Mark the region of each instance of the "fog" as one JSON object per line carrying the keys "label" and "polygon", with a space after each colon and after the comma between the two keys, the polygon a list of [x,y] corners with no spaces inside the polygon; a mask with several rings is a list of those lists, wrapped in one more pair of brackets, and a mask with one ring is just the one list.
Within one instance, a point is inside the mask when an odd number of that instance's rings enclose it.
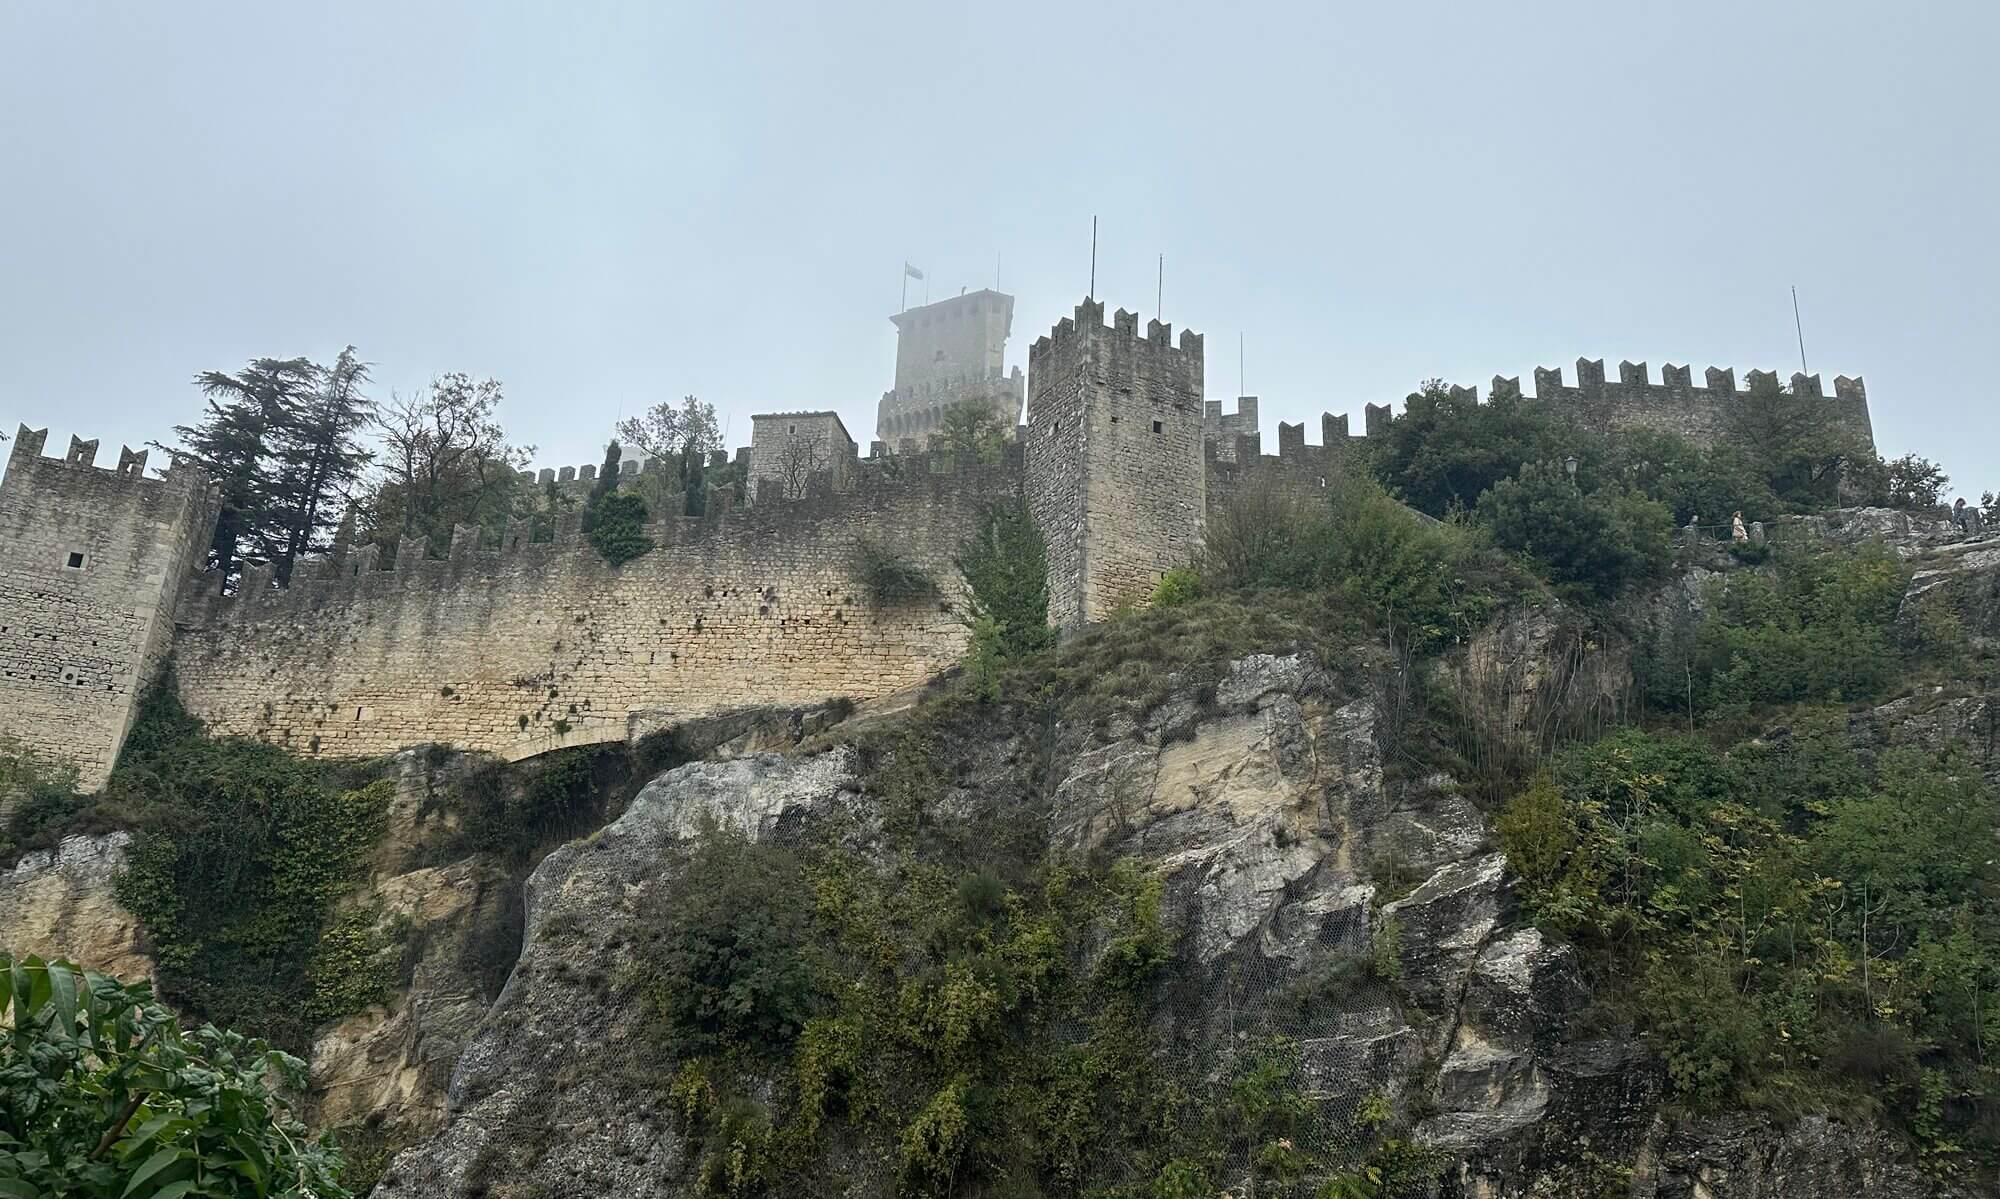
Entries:
{"label": "fog", "polygon": [[995,283],[1018,297],[1009,365],[1087,289],[1092,215],[1099,217],[1096,295],[1151,318],[1164,254],[1164,319],[1208,335],[1210,397],[1246,389],[1260,396],[1268,445],[1278,421],[1306,420],[1400,397],[1426,376],[1477,385],[1584,357],[1747,369],[1799,369],[1790,289],[1796,285],[1810,371],[1865,376],[1882,453],[1920,452],[1945,464],[1958,494],[2000,487],[2000,415],[1987,382],[2000,260],[1991,216],[2000,173],[1986,69],[2000,14],[1991,4],[1687,4],[1621,12],[1599,5],[550,5],[352,3],[339,6],[8,4],[0,17],[0,419],[138,445],[196,414],[193,374],[263,355],[331,357],[350,342],[372,363],[379,396],[452,370],[504,380],[508,430],[547,466],[595,462],[617,416],[691,392],[717,403],[741,443],[754,410],[834,408],[864,442],[891,375],[903,262],[923,268],[932,299]]}

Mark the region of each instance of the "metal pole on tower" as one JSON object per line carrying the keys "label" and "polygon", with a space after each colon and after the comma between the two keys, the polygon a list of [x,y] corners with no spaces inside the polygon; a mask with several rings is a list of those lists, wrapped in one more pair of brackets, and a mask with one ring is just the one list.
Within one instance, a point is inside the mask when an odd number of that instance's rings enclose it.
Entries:
{"label": "metal pole on tower", "polygon": [[1091,249],[1089,285],[1086,298],[1094,298],[1095,284],[1095,271],[1097,244],[1097,216],[1093,213],[1091,231]]}
{"label": "metal pole on tower", "polygon": [[1239,383],[1238,396],[1240,397],[1247,394],[1245,379],[1244,356],[1244,334],[1239,330]]}
{"label": "metal pole on tower", "polygon": [[1795,325],[1801,357],[1801,373],[1810,373],[1806,363],[1806,355],[1803,342],[1802,323],[1800,319],[1796,285],[1791,288],[1795,319]]}
{"label": "metal pole on tower", "polygon": [[1163,319],[1163,286],[1164,256],[1162,252],[1158,258],[1158,262],[1156,282],[1156,300],[1155,319]]}

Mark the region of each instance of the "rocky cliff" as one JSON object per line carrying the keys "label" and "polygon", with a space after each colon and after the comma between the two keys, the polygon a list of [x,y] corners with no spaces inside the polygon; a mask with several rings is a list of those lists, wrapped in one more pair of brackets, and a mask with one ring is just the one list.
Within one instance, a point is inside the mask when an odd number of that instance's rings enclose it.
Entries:
{"label": "rocky cliff", "polygon": [[[1421,687],[1490,691],[1502,718],[1463,750],[1533,757],[1563,729],[1581,733],[1620,716],[1630,656],[1615,640],[1586,638],[1558,606],[1520,611],[1438,665],[1416,667],[1374,641],[1246,654],[1168,674],[1144,703],[1040,707],[1037,724],[967,711],[756,725],[706,739],[713,753],[651,779],[608,825],[547,855],[520,886],[487,856],[439,863],[386,851],[369,894],[409,935],[396,1001],[323,1030],[314,1051],[317,1114],[326,1125],[362,1129],[393,1155],[375,1191],[382,1196],[680,1196],[698,1193],[704,1148],[676,1112],[676,1050],[635,995],[633,977],[659,893],[716,881],[686,877],[689,844],[721,832],[784,846],[836,845],[887,876],[895,870],[881,739],[927,718],[945,757],[921,819],[926,854],[964,870],[1019,857],[1131,862],[1162,880],[1159,917],[1172,949],[1150,988],[1149,1026],[1180,1089],[1221,1089],[1256,1037],[1274,1033],[1295,1049],[1324,1149],[1374,1122],[1392,1123],[1429,1148],[1433,1194],[1486,1197],[1599,1195],[1772,1199],[1841,1194],[1896,1199],[1960,1194],[1917,1169],[1897,1136],[1827,1117],[1693,1116],[1669,1103],[1665,1072],[1643,1036],[1598,1008],[1577,953],[1530,922],[1474,780],[1415,752]],[[74,837],[0,875],[0,945],[70,955],[129,976],[147,972],[144,937],[109,894],[125,840]],[[2000,636],[2000,542],[1976,543],[1863,515],[1811,536],[1888,535],[1917,567],[1906,600],[1911,619],[1941,596],[1980,645]],[[1861,746],[1965,744],[1994,777],[2000,696],[1988,681],[1947,680],[1849,712],[1850,733]],[[824,1194],[888,1194],[896,1180],[894,1133],[858,1125],[827,1144]],[[772,1067],[752,1098],[778,1105],[788,1081]],[[1699,606],[1702,588],[1681,585],[1653,605]],[[397,802],[414,806],[420,783],[410,775]]]}

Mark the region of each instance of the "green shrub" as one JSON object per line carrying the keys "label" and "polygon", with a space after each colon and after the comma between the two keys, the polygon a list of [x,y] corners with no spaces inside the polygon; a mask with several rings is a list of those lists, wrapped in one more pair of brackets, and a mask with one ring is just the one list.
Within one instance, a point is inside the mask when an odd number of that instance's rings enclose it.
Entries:
{"label": "green shrub", "polygon": [[649,513],[644,502],[637,494],[614,491],[602,497],[591,510],[593,517],[588,535],[592,545],[610,565],[617,567],[650,551],[654,543],[644,532]]}
{"label": "green shrub", "polygon": [[[1887,1111],[1935,1162],[1967,1147],[1991,1159],[2000,1149],[1985,1113],[2000,1099],[2000,1085],[1982,1064],[1991,1021],[1985,1001],[2000,984],[2000,874],[1991,851],[2000,807],[1990,786],[1953,756],[1894,749],[1864,760],[1848,744],[1844,722],[1837,712],[1797,719],[1786,737],[1742,743],[1725,755],[1693,738],[1626,731],[1561,754],[1550,773],[1509,802],[1497,829],[1536,921],[1577,940],[1602,998],[1645,1026],[1679,1099],[1701,1109],[1738,1106]],[[1942,1088],[1957,1098],[1927,1108],[1925,1096]]]}
{"label": "green shrub", "polygon": [[[1650,645],[1640,661],[1641,682],[1655,706],[1707,716],[1746,712],[1757,705],[1864,700],[1883,694],[1901,674],[1904,661],[1895,626],[1910,570],[1887,550],[1872,545],[1853,551],[1776,551],[1773,570],[1738,573],[1715,583],[1700,622]],[[1923,626],[1946,638],[1943,624]]]}
{"label": "green shrub", "polygon": [[1367,612],[1372,620],[1415,651],[1428,652],[1455,641],[1483,623],[1493,608],[1519,588],[1513,574],[1460,526],[1425,521],[1366,478],[1347,475],[1330,488],[1321,503],[1274,482],[1254,483],[1236,496],[1210,521],[1204,573],[1214,587],[1241,589],[1278,588],[1324,593]]}
{"label": "green shrub", "polygon": [[789,851],[714,828],[699,838],[678,874],[696,884],[661,888],[644,918],[649,936],[632,979],[644,1007],[677,1051],[692,1056],[735,1048],[773,1056],[784,1054],[822,1001],[806,957],[807,913],[797,898],[806,889],[800,863]]}
{"label": "green shrub", "polygon": [[1600,461],[1605,455],[1593,445],[1586,447],[1578,430],[1561,427],[1546,406],[1517,396],[1498,396],[1482,404],[1468,391],[1454,396],[1441,381],[1432,379],[1407,398],[1404,412],[1393,417],[1372,462],[1379,478],[1401,500],[1435,517],[1472,508],[1486,491],[1514,475],[1524,462],[1559,460],[1569,453]]}
{"label": "green shrub", "polygon": [[1174,568],[1164,573],[1149,601],[1153,607],[1172,607],[1187,603],[1200,597],[1201,591],[1201,581],[1197,572],[1187,568]]}
{"label": "green shrub", "polygon": [[1515,478],[1501,480],[1480,497],[1476,510],[1478,521],[1490,530],[1498,547],[1527,556],[1554,583],[1571,585],[1601,597],[1611,596],[1632,582],[1661,576],[1671,560],[1672,516],[1667,507],[1635,493],[1606,487],[1585,494],[1567,474],[1561,462],[1539,462],[1526,465]]}
{"label": "green shrub", "polygon": [[956,563],[970,590],[965,620],[972,633],[966,668],[981,696],[997,698],[1001,673],[1007,664],[1020,661],[1055,644],[1055,630],[1048,624],[1048,592],[1046,546],[1039,530],[1022,504],[993,505],[984,515],[979,533],[959,548]]}

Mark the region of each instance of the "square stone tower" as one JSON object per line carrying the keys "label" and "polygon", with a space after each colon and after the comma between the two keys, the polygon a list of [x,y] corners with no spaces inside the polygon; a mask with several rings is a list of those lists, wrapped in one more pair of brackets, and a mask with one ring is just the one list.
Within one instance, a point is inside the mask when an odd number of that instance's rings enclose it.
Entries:
{"label": "square stone tower", "polygon": [[177,603],[188,574],[200,566],[212,535],[220,497],[204,472],[177,462],[162,479],[145,477],[146,453],[123,450],[115,470],[93,465],[98,443],[74,438],[62,459],[41,456],[48,431],[19,429],[0,489],[0,732],[36,753],[76,765],[81,787],[94,790],[107,780],[144,688],[156,678],[171,647]]}
{"label": "square stone tower", "polygon": [[988,288],[900,312],[891,318],[898,331],[895,387],[881,398],[875,437],[894,447],[908,438],[923,446],[938,429],[945,409],[974,400],[989,408],[1010,438],[1019,422],[1025,381],[1019,368],[1004,372],[1004,347],[1011,330],[1014,297]]}
{"label": "square stone tower", "polygon": [[748,476],[752,503],[802,499],[818,489],[845,490],[853,474],[859,449],[835,411],[753,414]]}
{"label": "square stone tower", "polygon": [[1166,570],[1191,564],[1203,545],[1206,507],[1203,438],[1203,343],[1200,335],[1184,331],[1176,348],[1168,325],[1153,319],[1141,337],[1136,315],[1120,309],[1106,328],[1102,303],[1089,298],[1030,349],[1026,500],[1048,546],[1050,621],[1066,631],[1103,618],[1121,604],[1144,602]]}

